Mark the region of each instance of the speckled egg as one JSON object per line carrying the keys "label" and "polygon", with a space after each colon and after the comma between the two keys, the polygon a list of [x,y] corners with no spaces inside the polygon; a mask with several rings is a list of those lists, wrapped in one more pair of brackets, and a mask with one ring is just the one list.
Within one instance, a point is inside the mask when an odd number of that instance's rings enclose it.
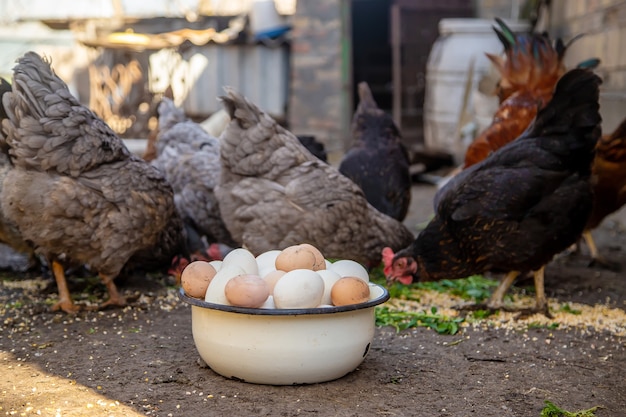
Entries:
{"label": "speckled egg", "polygon": [[368,301],[370,296],[369,284],[358,277],[351,277],[343,277],[334,284],[331,290],[331,300],[333,305],[338,306],[357,304]]}
{"label": "speckled egg", "polygon": [[308,269],[314,271],[326,269],[326,263],[324,257],[318,249],[309,244],[301,244],[288,247],[282,250],[280,254],[276,257],[275,266],[276,270],[282,270],[287,272],[298,269]]}

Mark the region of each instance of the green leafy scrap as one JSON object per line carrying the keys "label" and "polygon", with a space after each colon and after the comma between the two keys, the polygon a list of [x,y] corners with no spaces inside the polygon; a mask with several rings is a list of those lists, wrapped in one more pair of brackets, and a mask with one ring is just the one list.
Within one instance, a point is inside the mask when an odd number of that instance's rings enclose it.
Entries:
{"label": "green leafy scrap", "polygon": [[421,282],[414,285],[418,288],[432,290],[443,293],[449,293],[460,297],[467,300],[474,300],[477,302],[481,302],[489,298],[492,292],[498,285],[498,281],[486,278],[480,275],[475,275],[462,279],[446,279],[438,281],[428,282]]}
{"label": "green leafy scrap", "polygon": [[577,309],[573,309],[569,303],[563,303],[560,308],[559,311],[565,312],[568,313],[575,315],[579,315],[582,314],[582,311]]}
{"label": "green leafy scrap", "polygon": [[424,312],[403,311],[392,309],[386,306],[381,307],[377,307],[375,311],[376,326],[389,326],[393,327],[398,331],[416,327],[428,327],[440,334],[444,334],[455,335],[459,330],[459,324],[465,320],[460,317],[450,318],[437,313],[437,307],[432,307],[430,313]]}
{"label": "green leafy scrap", "polygon": [[389,292],[391,298],[409,300],[419,301],[419,293],[416,292],[414,286],[408,286],[398,283],[394,283],[387,288]]}
{"label": "green leafy scrap", "polygon": [[596,406],[586,410],[582,410],[573,412],[566,411],[557,406],[553,403],[548,400],[544,401],[545,405],[541,412],[540,417],[595,417],[595,412],[602,406]]}

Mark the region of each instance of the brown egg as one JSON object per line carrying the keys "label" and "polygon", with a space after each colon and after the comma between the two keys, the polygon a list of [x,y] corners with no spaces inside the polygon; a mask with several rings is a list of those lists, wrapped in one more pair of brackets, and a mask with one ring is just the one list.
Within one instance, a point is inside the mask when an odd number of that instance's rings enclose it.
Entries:
{"label": "brown egg", "polygon": [[276,283],[286,272],[285,271],[277,270],[273,270],[266,274],[263,278],[266,282],[268,285],[270,292],[270,294],[273,294],[273,290]]}
{"label": "brown egg", "polygon": [[246,274],[236,276],[229,280],[226,285],[224,290],[226,298],[230,304],[234,306],[254,308],[259,308],[266,301],[270,294],[269,287],[267,283],[262,278],[257,275]]}
{"label": "brown egg", "polygon": [[311,269],[315,271],[322,270],[326,270],[326,263],[325,259],[323,255],[319,249],[312,245],[307,243],[302,243],[304,244],[298,245],[302,248],[309,250],[314,254],[315,258],[315,263]]}
{"label": "brown egg", "polygon": [[206,261],[194,261],[185,267],[181,275],[181,284],[186,294],[191,297],[204,299],[208,287],[211,281],[216,274],[216,269]]}
{"label": "brown egg", "polygon": [[333,305],[340,306],[356,304],[368,301],[370,296],[370,291],[368,283],[357,277],[351,277],[344,277],[335,282],[331,290],[331,300]]}
{"label": "brown egg", "polygon": [[307,269],[315,271],[326,269],[326,264],[323,256],[319,250],[310,244],[301,244],[288,247],[282,250],[276,259],[275,264],[276,269],[288,272],[297,269]]}

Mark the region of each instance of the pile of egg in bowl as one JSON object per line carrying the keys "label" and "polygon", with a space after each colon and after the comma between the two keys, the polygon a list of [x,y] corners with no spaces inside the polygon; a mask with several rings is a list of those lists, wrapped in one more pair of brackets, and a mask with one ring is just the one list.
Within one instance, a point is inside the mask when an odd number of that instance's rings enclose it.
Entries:
{"label": "pile of egg in bowl", "polygon": [[192,306],[192,333],[198,353],[211,369],[222,376],[252,383],[283,385],[315,383],[336,379],[354,370],[362,362],[369,350],[374,334],[374,306],[386,302],[390,295],[382,286],[369,282],[369,275],[365,267],[353,260],[338,260],[330,263],[315,246],[306,243],[270,251],[255,256],[244,248],[233,249],[222,261],[194,261],[182,271],[179,297]]}

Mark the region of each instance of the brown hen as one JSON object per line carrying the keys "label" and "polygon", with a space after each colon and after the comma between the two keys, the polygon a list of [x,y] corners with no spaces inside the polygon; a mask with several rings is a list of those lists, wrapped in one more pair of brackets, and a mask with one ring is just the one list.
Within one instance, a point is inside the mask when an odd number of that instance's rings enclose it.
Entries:
{"label": "brown hen", "polygon": [[592,172],[594,179],[594,207],[583,236],[591,254],[592,262],[615,270],[619,269],[618,264],[607,260],[599,253],[592,236],[591,231],[600,225],[604,218],[620,209],[626,202],[626,118],[612,134],[603,136],[598,142],[592,168]]}
{"label": "brown hen", "polygon": [[175,208],[172,189],[158,170],[129,152],[121,140],[104,122],[72,96],[67,86],[53,71],[49,63],[34,52],[29,52],[19,59],[14,69],[12,91],[3,96],[3,105],[8,114],[2,126],[13,168],[8,172],[3,184],[1,207],[7,217],[16,224],[24,239],[32,243],[36,250],[49,261],[58,286],[60,301],[52,308],[72,312],[79,309],[71,300],[62,265],[66,262],[85,264],[100,276],[109,293],[109,299],[104,305],[125,305],[125,299],[118,291],[114,281],[124,266],[137,263],[143,267],[167,266],[176,254],[185,252],[182,222]]}

